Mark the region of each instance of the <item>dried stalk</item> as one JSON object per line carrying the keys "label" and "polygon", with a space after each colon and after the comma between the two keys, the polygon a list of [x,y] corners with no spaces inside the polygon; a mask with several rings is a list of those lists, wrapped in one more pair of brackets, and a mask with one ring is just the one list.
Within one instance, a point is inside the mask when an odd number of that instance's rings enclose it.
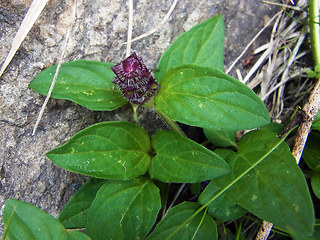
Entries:
{"label": "dried stalk", "polygon": [[11,48],[2,66],[0,72],[0,78],[3,73],[11,61],[15,54],[18,49],[22,43],[32,27],[38,18],[45,6],[48,1],[49,0],[34,0],[31,5],[25,17],[22,22],[16,35],[15,36],[14,40],[13,40]]}
{"label": "dried stalk", "polygon": [[[290,15],[294,12],[287,14],[284,10],[275,21],[269,43],[266,44],[258,48],[253,52],[256,54],[262,52],[262,54],[244,78],[243,82],[247,84],[251,89],[259,85],[261,90],[259,95],[262,100],[267,101],[272,94],[272,110],[270,111],[273,117],[278,118],[282,112],[284,104],[283,95],[286,83],[291,80],[294,73],[292,75],[292,68],[289,68],[304,54],[299,54],[301,45],[307,33],[307,29],[305,26],[302,31],[300,29],[302,24],[307,18],[306,12],[302,11],[294,20]],[[297,4],[300,11],[307,8],[307,1],[302,0]],[[255,73],[256,75],[252,78]]]}
{"label": "dried stalk", "polygon": [[299,127],[298,131],[296,135],[294,149],[293,147],[292,153],[295,157],[298,164],[299,164],[300,159],[311,128],[311,126],[313,122],[316,117],[320,107],[320,79],[319,79],[310,95],[309,100],[305,105],[303,109],[303,111],[305,115],[305,120]]}
{"label": "dried stalk", "polygon": [[[178,1],[179,0],[175,0],[171,6],[169,10],[165,16],[158,25],[157,25],[152,29],[145,33],[131,40],[131,42],[134,42],[141,39],[146,37],[152,34],[161,28],[169,18],[173,11]],[[128,42],[124,43],[124,44],[128,44],[126,43]]]}
{"label": "dried stalk", "polygon": [[72,10],[73,21],[71,23],[68,28],[66,35],[64,44],[62,48],[62,51],[60,56],[55,74],[50,87],[48,93],[44,102],[41,108],[37,119],[35,125],[33,129],[32,135],[34,135],[38,126],[40,122],[47,104],[50,98],[56,82],[60,68],[64,58],[65,53],[70,36],[74,21],[75,21],[76,13],[77,0],[75,0],[74,3]]}
{"label": "dried stalk", "polygon": [[133,0],[128,0],[128,6],[129,12],[128,10],[129,15],[128,28],[127,38],[127,42],[126,57],[129,57],[130,55],[131,49],[132,37],[133,21]]}
{"label": "dried stalk", "polygon": [[250,41],[242,52],[236,59],[228,69],[226,72],[227,75],[237,63],[242,57],[249,48],[254,42],[262,33],[276,18],[279,15],[284,11],[280,11],[272,17],[264,27],[256,34],[254,38]]}

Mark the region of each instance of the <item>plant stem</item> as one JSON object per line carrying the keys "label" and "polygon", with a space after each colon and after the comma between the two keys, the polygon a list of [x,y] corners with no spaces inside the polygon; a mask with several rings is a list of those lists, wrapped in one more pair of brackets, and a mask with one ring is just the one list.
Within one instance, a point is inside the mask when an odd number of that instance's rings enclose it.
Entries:
{"label": "plant stem", "polygon": [[295,157],[298,165],[302,155],[312,124],[317,115],[318,112],[320,108],[320,80],[319,78],[314,88],[309,97],[308,101],[305,105],[303,109],[304,116],[304,120],[301,125],[300,125],[295,138],[295,144],[292,150],[292,153]]}
{"label": "plant stem", "polygon": [[133,116],[136,123],[139,123],[138,115],[137,114],[137,110],[139,106],[140,105],[132,104],[131,102],[131,104],[133,111]]}
{"label": "plant stem", "polygon": [[169,211],[173,206],[175,202],[179,196],[183,189],[186,185],[186,183],[185,183],[181,185],[176,194],[172,202],[168,208],[167,211]]}
{"label": "plant stem", "polygon": [[320,64],[320,36],[319,17],[319,0],[310,0],[309,3],[309,14],[310,18],[309,18],[311,42],[311,46],[313,57],[314,62],[314,66],[315,66]]}
{"label": "plant stem", "polygon": [[235,240],[240,240],[242,227],[244,219],[242,219],[239,225],[240,226],[236,226],[236,231]]}
{"label": "plant stem", "polygon": [[202,217],[199,224],[198,225],[196,230],[191,240],[194,240],[196,236],[196,235],[198,232],[202,224],[207,213],[207,208],[206,208]]}
{"label": "plant stem", "polygon": [[155,110],[160,117],[169,125],[172,130],[181,135],[185,137],[186,137],[185,133],[181,130],[177,123],[171,119],[164,113],[160,110],[158,108],[154,107]]}

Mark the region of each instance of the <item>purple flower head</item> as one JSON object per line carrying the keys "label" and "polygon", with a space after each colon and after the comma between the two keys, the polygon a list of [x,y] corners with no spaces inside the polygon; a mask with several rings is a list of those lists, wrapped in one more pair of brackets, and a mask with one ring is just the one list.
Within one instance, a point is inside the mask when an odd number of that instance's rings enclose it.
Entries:
{"label": "purple flower head", "polygon": [[141,58],[136,55],[136,53],[134,53],[121,62],[110,68],[117,75],[114,79],[113,83],[117,84],[125,97],[131,102],[140,105],[144,104],[147,101],[153,96],[160,87],[160,85],[156,82],[154,78],[143,62]]}

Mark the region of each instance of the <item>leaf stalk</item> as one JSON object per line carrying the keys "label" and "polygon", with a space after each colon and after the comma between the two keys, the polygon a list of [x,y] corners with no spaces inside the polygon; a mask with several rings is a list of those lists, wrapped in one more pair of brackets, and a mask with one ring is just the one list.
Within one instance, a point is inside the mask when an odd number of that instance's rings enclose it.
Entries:
{"label": "leaf stalk", "polygon": [[185,133],[184,133],[175,121],[174,121],[170,118],[163,112],[157,108],[156,107],[154,108],[157,114],[169,125],[171,129],[182,136],[186,137]]}

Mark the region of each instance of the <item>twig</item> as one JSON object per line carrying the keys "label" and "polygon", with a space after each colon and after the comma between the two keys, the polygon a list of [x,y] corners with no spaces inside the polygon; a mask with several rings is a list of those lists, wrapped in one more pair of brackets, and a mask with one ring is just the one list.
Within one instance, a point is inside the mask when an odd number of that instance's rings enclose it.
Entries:
{"label": "twig", "polygon": [[25,17],[22,22],[16,35],[15,36],[14,40],[13,40],[11,48],[1,68],[0,72],[0,76],[1,76],[11,61],[14,56],[16,52],[34,24],[48,1],[49,0],[34,0],[31,5]]}
{"label": "twig", "polygon": [[296,135],[295,142],[295,144],[293,148],[292,153],[295,157],[298,164],[299,164],[300,159],[309,133],[313,122],[316,117],[320,107],[320,79],[319,79],[316,85],[311,93],[308,101],[305,105],[303,109],[303,111],[306,115],[305,121],[301,124]]}
{"label": "twig", "polygon": [[[296,135],[295,141],[295,145],[291,153],[296,157],[297,163],[299,163],[301,156],[311,128],[312,123],[316,117],[320,107],[320,80],[319,78],[313,90],[310,95],[308,102],[304,105],[303,111],[306,115],[305,120],[300,126]],[[310,16],[310,24],[312,51],[314,62],[314,66],[320,64],[320,43],[319,12],[320,9],[318,0],[310,0],[310,8],[309,12]]]}
{"label": "twig", "polygon": [[256,240],[266,240],[268,237],[273,226],[273,224],[266,221],[263,221],[263,222],[258,233],[256,237]]}
{"label": "twig", "polygon": [[62,64],[65,53],[70,36],[73,25],[75,19],[76,13],[77,0],[75,0],[74,3],[72,11],[73,20],[69,26],[67,32],[65,39],[64,46],[63,44],[62,50],[58,63],[56,71],[50,87],[48,93],[44,102],[40,110],[37,120],[33,129],[32,135],[34,135],[38,126],[40,122],[47,104],[50,98],[56,82],[61,65]]}
{"label": "twig", "polygon": [[126,57],[129,57],[131,50],[132,37],[133,21],[133,0],[128,0],[129,17],[128,27],[127,42]]}

